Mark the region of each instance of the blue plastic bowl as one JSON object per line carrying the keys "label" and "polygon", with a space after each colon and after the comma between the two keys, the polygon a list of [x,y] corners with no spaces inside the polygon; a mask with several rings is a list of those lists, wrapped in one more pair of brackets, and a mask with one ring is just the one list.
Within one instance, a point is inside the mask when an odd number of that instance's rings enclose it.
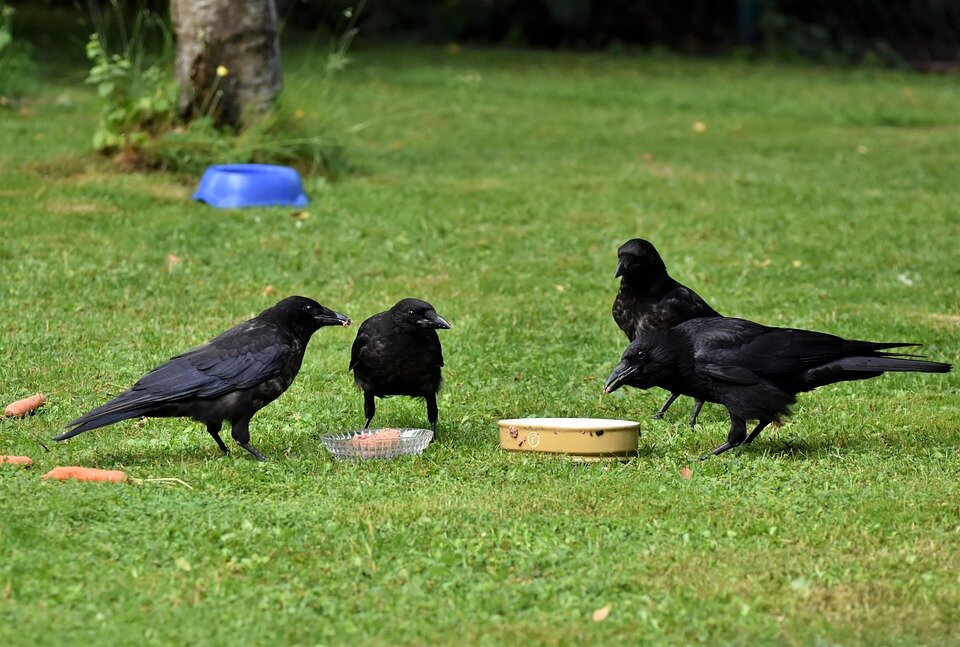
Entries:
{"label": "blue plastic bowl", "polygon": [[301,207],[306,206],[308,202],[299,173],[293,168],[274,165],[254,164],[215,165],[207,168],[192,199],[220,208],[234,208],[258,206],[288,206]]}

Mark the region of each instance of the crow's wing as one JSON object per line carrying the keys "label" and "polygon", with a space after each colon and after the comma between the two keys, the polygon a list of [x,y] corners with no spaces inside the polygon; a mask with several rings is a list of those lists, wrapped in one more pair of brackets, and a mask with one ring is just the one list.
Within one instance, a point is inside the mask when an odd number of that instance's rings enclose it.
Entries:
{"label": "crow's wing", "polygon": [[762,380],[757,374],[748,369],[736,366],[713,364],[706,364],[699,367],[700,371],[718,380],[732,384],[741,385],[751,385],[756,384]]}
{"label": "crow's wing", "polygon": [[354,370],[358,365],[369,357],[372,351],[374,344],[374,334],[379,315],[375,315],[361,323],[356,337],[352,346],[350,363],[347,370]]}
{"label": "crow's wing", "polygon": [[63,440],[88,430],[140,415],[151,415],[166,404],[196,398],[201,399],[216,398],[234,391],[249,389],[275,377],[293,360],[296,353],[300,351],[299,342],[273,324],[251,319],[231,329],[204,345],[173,358],[144,376],[132,387],[106,403],[88,412],[67,425],[71,430],[57,436],[55,440]]}
{"label": "crow's wing", "polygon": [[749,371],[759,378],[795,377],[810,369],[846,357],[862,354],[869,355],[879,350],[906,345],[849,340],[825,333],[791,328],[774,328],[737,318],[712,318],[692,321],[682,326],[693,331],[694,351],[697,364],[703,371],[706,366],[726,367],[725,371],[713,368],[716,377],[725,372],[727,380],[740,381],[747,378],[743,371]]}
{"label": "crow's wing", "polygon": [[361,358],[363,349],[367,341],[362,333],[358,333],[357,337],[356,337],[352,346],[350,362],[348,366],[348,370],[354,370]]}
{"label": "crow's wing", "polygon": [[659,304],[662,314],[662,318],[672,326],[687,320],[702,317],[717,317],[722,316],[709,305],[695,292],[679,283],[675,288],[663,296]]}
{"label": "crow's wing", "polygon": [[771,332],[775,330],[746,320],[720,317],[695,319],[681,324],[678,328],[688,333],[693,343],[696,370],[711,378],[731,384],[748,386],[756,384],[773,376],[797,371],[799,367],[796,358],[782,354],[783,349]]}
{"label": "crow's wing", "polygon": [[235,327],[202,346],[175,357],[144,376],[130,390],[130,400],[136,400],[138,395],[145,399],[171,401],[193,398],[216,398],[232,391],[249,389],[277,376],[293,358],[296,342],[274,325],[263,321],[251,320]]}

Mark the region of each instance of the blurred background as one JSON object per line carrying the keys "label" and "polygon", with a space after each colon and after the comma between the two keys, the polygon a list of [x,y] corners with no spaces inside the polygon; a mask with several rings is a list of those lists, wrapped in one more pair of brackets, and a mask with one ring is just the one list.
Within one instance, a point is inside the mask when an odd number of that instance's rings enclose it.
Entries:
{"label": "blurred background", "polygon": [[[851,63],[868,58],[888,64],[957,61],[960,50],[960,3],[950,0],[921,0],[907,1],[861,0],[840,3],[829,0],[684,0],[669,2],[654,0],[421,0],[405,2],[370,0],[363,7],[362,30],[369,35],[390,36],[403,35],[430,41],[474,41],[544,47],[606,48],[627,45],[660,46],[687,53],[706,54],[744,48],[790,57]],[[333,26],[351,2],[280,0],[280,10],[295,15],[297,24]]]}
{"label": "blurred background", "polygon": [[[908,67],[933,72],[950,71],[960,59],[960,3],[955,0],[858,0],[838,3],[831,0],[604,0],[368,0],[361,2],[342,0],[277,0],[278,15],[286,28],[337,30],[347,10],[359,14],[360,39],[400,39],[432,43],[462,43],[574,49],[611,49],[634,46],[660,48],[693,55],[713,55],[733,52],[844,65],[864,63]],[[6,3],[17,8],[21,24],[46,46],[57,45],[54,41],[43,43],[42,27],[54,16],[85,16],[112,3],[69,0],[32,0]],[[132,10],[143,6],[161,13],[169,10],[166,0],[150,0],[146,2],[118,2]]]}

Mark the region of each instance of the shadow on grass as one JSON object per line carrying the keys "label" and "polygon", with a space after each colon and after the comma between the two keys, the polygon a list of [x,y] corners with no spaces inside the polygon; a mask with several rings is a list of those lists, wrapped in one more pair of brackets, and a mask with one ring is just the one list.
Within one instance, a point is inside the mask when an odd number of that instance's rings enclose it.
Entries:
{"label": "shadow on grass", "polygon": [[732,457],[753,458],[787,458],[795,461],[816,460],[822,459],[830,455],[837,456],[838,449],[843,453],[849,452],[851,448],[849,443],[839,446],[830,442],[828,438],[813,441],[794,439],[770,439],[765,442],[762,438],[747,446],[743,446],[732,449],[718,456],[711,455],[713,446],[705,449],[698,454],[691,456],[690,461],[722,461],[726,458]]}
{"label": "shadow on grass", "polygon": [[822,458],[838,448],[835,444],[829,443],[826,438],[822,442],[791,439],[784,440],[772,440],[767,443],[757,442],[741,451],[795,460],[809,460],[815,458]]}
{"label": "shadow on grass", "polygon": [[209,463],[219,460],[229,460],[242,459],[257,463],[256,459],[240,447],[235,450],[231,448],[230,454],[223,454],[212,442],[209,448],[200,445],[177,449],[167,448],[154,448],[141,450],[131,449],[112,449],[102,452],[92,449],[85,451],[83,455],[74,459],[81,462],[94,462],[101,465],[122,465],[127,468],[131,467],[164,466],[168,464],[183,463],[195,465]]}

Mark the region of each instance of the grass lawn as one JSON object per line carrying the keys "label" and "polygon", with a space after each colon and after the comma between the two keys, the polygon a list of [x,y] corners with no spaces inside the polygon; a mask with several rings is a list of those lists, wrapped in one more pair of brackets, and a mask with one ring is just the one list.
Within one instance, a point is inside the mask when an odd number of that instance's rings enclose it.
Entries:
{"label": "grass lawn", "polygon": [[[685,427],[692,400],[681,399],[661,422],[650,419],[666,393],[628,389],[603,397],[602,385],[626,344],[611,318],[617,245],[636,235],[655,242],[673,274],[727,314],[865,339],[922,342],[932,360],[960,361],[960,82],[954,77],[623,55],[378,47],[359,50],[334,89],[335,105],[318,104],[311,89],[318,64],[305,50],[287,48],[287,100],[310,120],[341,122],[356,172],[333,184],[309,178],[309,218],[297,221],[283,208],[219,211],[189,201],[196,180],[161,174],[115,174],[87,154],[97,109],[80,67],[54,66],[32,103],[0,113],[0,399],[5,403],[42,390],[51,402],[32,418],[0,422],[0,454],[30,454],[33,469],[0,467],[0,644],[687,644],[956,644],[960,638],[960,375],[892,375],[803,394],[788,425],[764,432],[752,447],[701,463],[695,457],[725,440],[729,422],[722,407],[707,404],[695,431]],[[201,426],[179,419],[121,423],[56,445],[48,441],[66,422],[109,398],[154,366],[291,294],[306,294],[360,321],[408,295],[428,299],[455,328],[441,333],[447,363],[440,405],[440,441],[421,457],[382,463],[335,463],[317,435],[362,424],[362,400],[346,370],[355,328],[320,330],[290,391],[253,419],[252,442],[272,459],[261,465],[239,450],[224,458]],[[617,417],[643,421],[639,457],[625,464],[589,465],[499,451],[495,420],[540,415]],[[49,483],[38,477],[55,465],[121,468],[138,477],[179,477],[194,488]],[[376,423],[417,427],[426,421],[421,401],[381,401]],[[596,623],[591,614],[609,604],[609,617]]]}

